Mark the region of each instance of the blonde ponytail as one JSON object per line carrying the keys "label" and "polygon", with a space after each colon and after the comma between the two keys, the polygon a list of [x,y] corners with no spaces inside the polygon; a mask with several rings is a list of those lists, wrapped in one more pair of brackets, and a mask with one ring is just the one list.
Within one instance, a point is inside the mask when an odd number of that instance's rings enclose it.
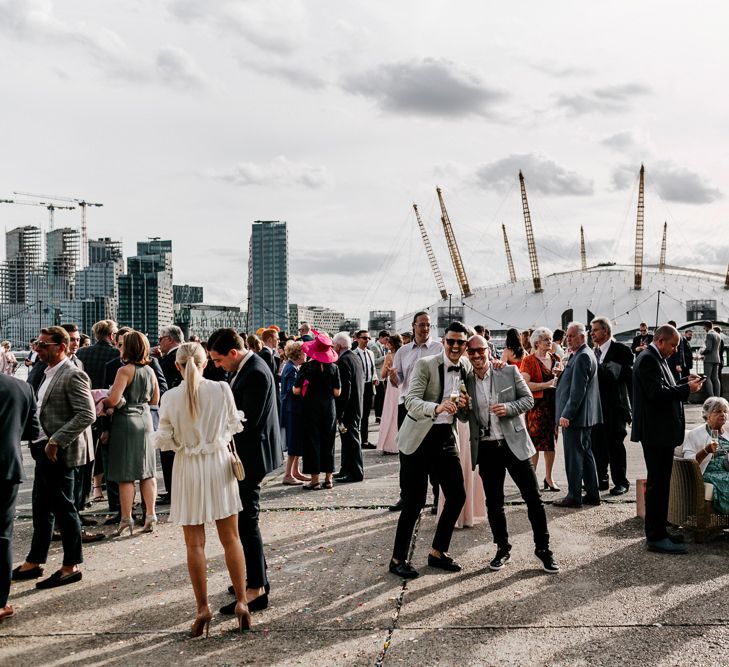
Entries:
{"label": "blonde ponytail", "polygon": [[197,343],[190,342],[180,345],[176,354],[176,361],[183,369],[183,378],[185,382],[185,389],[186,401],[189,413],[192,419],[197,418],[199,405],[198,396],[198,390],[200,382],[202,378],[202,370],[206,357],[205,352],[201,345]]}

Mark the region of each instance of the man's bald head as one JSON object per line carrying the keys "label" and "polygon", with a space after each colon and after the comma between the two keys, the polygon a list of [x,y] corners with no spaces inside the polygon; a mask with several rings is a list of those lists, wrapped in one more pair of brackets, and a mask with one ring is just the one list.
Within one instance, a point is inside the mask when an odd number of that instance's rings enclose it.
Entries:
{"label": "man's bald head", "polygon": [[657,328],[654,333],[653,343],[664,359],[669,357],[676,352],[677,347],[680,341],[680,335],[676,328],[668,324],[666,324]]}

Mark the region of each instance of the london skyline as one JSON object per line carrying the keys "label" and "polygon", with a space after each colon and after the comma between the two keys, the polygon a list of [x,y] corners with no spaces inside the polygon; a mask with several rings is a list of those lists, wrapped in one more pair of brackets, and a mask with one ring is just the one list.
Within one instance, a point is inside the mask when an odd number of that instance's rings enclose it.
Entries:
{"label": "london skyline", "polygon": [[[726,270],[724,228],[729,171],[721,144],[726,92],[720,87],[722,32],[729,10],[718,2],[687,9],[677,3],[613,3],[603,8],[568,2],[551,8],[529,1],[517,10],[468,2],[453,6],[444,2],[355,5],[174,0],[154,6],[139,2],[103,8],[94,2],[0,1],[0,47],[5,65],[3,121],[6,128],[0,198],[15,190],[78,197],[105,204],[88,212],[89,238],[123,238],[126,257],[139,239],[154,235],[174,240],[175,282],[204,285],[207,302],[245,306],[249,234],[253,220],[286,220],[290,226],[291,302],[326,305],[365,318],[369,309],[393,309],[402,314],[438,298],[410,205],[418,202],[449,291],[458,294],[439,222],[435,186],[441,186],[472,287],[507,280],[500,224],[507,224],[519,279],[529,275],[516,173],[524,170],[543,275],[579,265],[579,226],[585,226],[588,261],[631,262],[638,168],[646,164],[646,262],[657,261],[663,222],[668,221],[668,263]],[[5,230],[24,224],[48,224],[43,208],[0,206]],[[80,226],[79,212],[58,211],[55,227]]]}

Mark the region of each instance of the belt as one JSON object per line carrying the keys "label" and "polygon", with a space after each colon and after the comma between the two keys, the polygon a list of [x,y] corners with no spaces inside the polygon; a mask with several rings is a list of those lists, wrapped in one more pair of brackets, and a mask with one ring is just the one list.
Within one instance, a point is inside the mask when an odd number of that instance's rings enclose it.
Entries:
{"label": "belt", "polygon": [[507,446],[507,443],[505,439],[485,439],[479,441],[479,444],[485,444],[489,446],[493,446],[500,447]]}

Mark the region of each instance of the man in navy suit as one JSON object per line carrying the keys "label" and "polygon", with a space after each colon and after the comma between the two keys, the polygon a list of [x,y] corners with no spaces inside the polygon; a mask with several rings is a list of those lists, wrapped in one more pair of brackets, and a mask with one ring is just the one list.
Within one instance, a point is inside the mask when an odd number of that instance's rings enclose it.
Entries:
{"label": "man in navy suit", "polygon": [[20,442],[23,440],[33,441],[39,437],[40,430],[35,395],[30,385],[7,375],[0,374],[0,395],[4,398],[0,403],[0,621],[13,615],[14,611],[8,600],[12,570],[12,539],[15,508],[19,484],[25,479]]}
{"label": "man in navy suit", "polygon": [[[234,329],[219,329],[212,334],[208,342],[209,355],[215,364],[231,374],[230,382],[237,408],[243,411],[246,420],[243,432],[235,435],[235,446],[245,469],[245,479],[239,482],[239,492],[243,507],[239,514],[239,532],[245,555],[247,576],[247,596],[249,610],[254,611],[267,608],[269,585],[266,572],[266,564],[259,524],[261,482],[264,477],[282,464],[282,454],[276,397],[273,375],[263,359],[246,348],[243,340]],[[222,614],[234,614],[235,601],[219,609]]]}
{"label": "man in navy suit", "polygon": [[704,381],[698,376],[692,374],[676,383],[666,360],[675,352],[680,340],[680,335],[674,327],[666,324],[656,330],[652,342],[637,357],[633,372],[633,416],[631,440],[642,444],[647,471],[645,531],[648,550],[668,554],[686,553],[685,547],[679,542],[683,539],[668,534],[666,527],[674,448],[684,441],[685,421],[683,403],[691,392],[699,391]]}
{"label": "man in navy suit", "polygon": [[[567,343],[572,353],[566,366],[558,381],[556,393],[556,422],[562,429],[566,471],[568,480],[568,495],[553,504],[559,507],[580,507],[584,504],[599,505],[600,500],[595,460],[591,448],[591,428],[602,421],[602,414],[597,376],[597,362],[594,354],[586,344],[586,331],[584,323],[574,322],[569,325],[566,334]],[[586,493],[584,499],[581,492],[583,480]]]}

